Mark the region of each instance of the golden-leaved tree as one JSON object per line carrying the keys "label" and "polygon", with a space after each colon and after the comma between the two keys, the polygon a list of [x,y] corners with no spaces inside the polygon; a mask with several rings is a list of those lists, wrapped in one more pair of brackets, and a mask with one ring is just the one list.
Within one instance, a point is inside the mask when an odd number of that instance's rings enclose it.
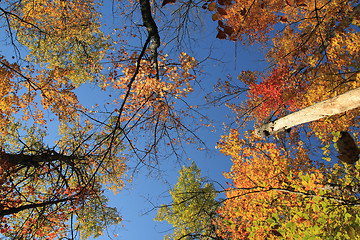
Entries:
{"label": "golden-leaved tree", "polygon": [[[239,129],[232,129],[228,135],[223,136],[218,145],[221,152],[231,157],[233,164],[231,171],[224,176],[233,181],[227,191],[227,199],[218,211],[219,217],[217,221],[219,232],[224,238],[239,239],[359,239],[359,165],[351,166],[353,162],[338,162],[336,156],[339,149],[340,160],[344,160],[342,154],[350,148],[342,143],[345,136],[357,139],[359,127],[358,122],[359,108],[334,115],[325,114],[323,118],[303,126],[299,126],[266,138],[257,137],[252,131],[241,131],[241,125],[253,122],[258,126],[291,113],[359,87],[359,33],[360,7],[357,1],[290,1],[235,1],[228,5],[221,1],[215,1],[207,8],[214,13],[213,19],[218,21],[218,38],[263,45],[266,50],[266,57],[270,65],[269,69],[263,73],[243,71],[237,79],[242,83],[221,82],[218,89],[228,96],[238,97],[247,89],[247,99],[245,104],[228,100],[227,104],[234,112],[239,125]],[[354,144],[351,158],[357,161],[359,150]]]}

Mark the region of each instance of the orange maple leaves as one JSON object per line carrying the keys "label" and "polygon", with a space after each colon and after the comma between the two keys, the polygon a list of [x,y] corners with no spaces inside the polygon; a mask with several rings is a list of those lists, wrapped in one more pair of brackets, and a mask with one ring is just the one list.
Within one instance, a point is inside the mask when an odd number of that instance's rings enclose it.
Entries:
{"label": "orange maple leaves", "polygon": [[[136,66],[137,53],[134,53],[131,62],[125,64],[114,63],[114,70],[110,72],[110,77],[103,82],[104,88],[110,86],[115,89],[120,90],[125,90],[121,95],[113,100],[115,104],[120,106],[124,98],[128,95],[126,103],[121,110],[121,115],[120,122],[125,124],[130,121],[137,121],[141,118],[146,118],[145,126],[150,128],[156,125],[162,126],[164,123],[176,128],[180,127],[180,117],[175,110],[175,105],[178,99],[186,97],[192,91],[191,82],[196,79],[196,75],[191,73],[197,66],[196,60],[185,53],[181,53],[179,57],[179,65],[169,63],[173,60],[168,59],[166,55],[160,55],[158,65],[162,66],[159,70],[159,76],[150,61],[141,59],[139,71],[129,93],[127,93],[129,79],[134,73]],[[127,54],[125,52],[123,58],[126,58]]]}
{"label": "orange maple leaves", "polygon": [[[301,143],[294,140],[295,145],[284,146],[274,143],[262,141],[254,135],[246,133],[243,139],[239,139],[239,132],[233,128],[228,136],[223,136],[219,144],[220,151],[226,155],[230,155],[233,161],[233,165],[229,173],[224,174],[225,177],[231,179],[233,182],[226,191],[227,198],[218,212],[221,216],[216,220],[219,227],[219,232],[224,238],[229,237],[233,239],[264,238],[274,235],[283,236],[273,226],[269,220],[276,215],[287,218],[285,205],[290,209],[301,208],[307,201],[301,198],[302,191],[314,191],[318,192],[317,186],[322,180],[323,176],[318,167],[313,164],[310,160],[308,154]],[[310,180],[303,181],[303,173],[309,171],[313,173]],[[278,224],[282,221],[278,219]],[[288,221],[296,221],[292,219]]]}

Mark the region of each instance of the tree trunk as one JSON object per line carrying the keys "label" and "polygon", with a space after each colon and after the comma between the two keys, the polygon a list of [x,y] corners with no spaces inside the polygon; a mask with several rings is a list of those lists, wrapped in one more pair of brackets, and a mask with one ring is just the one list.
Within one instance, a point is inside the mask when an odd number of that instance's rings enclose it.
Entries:
{"label": "tree trunk", "polygon": [[356,88],[345,93],[337,96],[333,98],[320,102],[313,105],[305,108],[281,118],[266,124],[254,130],[256,134],[261,137],[267,136],[290,129],[292,127],[305,123],[314,121],[319,119],[337,114],[360,107],[360,88]]}

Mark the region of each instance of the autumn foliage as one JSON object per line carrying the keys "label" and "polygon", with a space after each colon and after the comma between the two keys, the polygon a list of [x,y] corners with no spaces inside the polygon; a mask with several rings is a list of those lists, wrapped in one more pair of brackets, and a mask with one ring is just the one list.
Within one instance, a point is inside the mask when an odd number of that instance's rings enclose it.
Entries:
{"label": "autumn foliage", "polygon": [[[358,137],[358,124],[356,120],[359,115],[358,108],[348,112],[324,118],[304,126],[292,129],[290,133],[284,132],[268,139],[262,139],[250,132],[242,133],[241,129],[231,129],[229,134],[222,137],[218,145],[221,152],[231,157],[233,164],[231,171],[223,176],[232,180],[226,193],[227,199],[218,211],[220,216],[217,221],[219,232],[224,239],[333,239],[358,239],[359,226],[358,185],[359,175],[357,142],[351,145],[354,153],[352,157],[355,167],[353,171],[350,165],[338,162],[337,151],[340,161],[350,147],[340,140],[345,133],[352,132]],[[238,99],[244,88],[248,89],[246,102],[226,102],[234,112],[241,127],[253,120],[257,126],[269,122],[293,112],[359,87],[358,31],[359,23],[359,4],[355,1],[247,1],[236,1],[226,8],[227,14],[222,17],[221,24],[233,28],[232,39],[252,44],[260,44],[268,48],[266,56],[272,68],[262,73],[243,71],[238,78],[244,85],[233,84],[226,81],[218,83],[219,89],[226,95],[234,95]]]}
{"label": "autumn foliage", "polygon": [[[178,182],[171,191],[173,205],[161,206],[156,219],[173,225],[176,231],[168,238],[231,239],[359,239],[359,173],[358,152],[359,108],[343,113],[324,118],[265,139],[257,137],[248,127],[260,125],[359,87],[360,6],[358,1],[333,0],[219,0],[197,1],[163,0],[113,1],[113,27],[101,14],[103,9],[99,0],[5,0],[0,8],[4,41],[12,50],[1,52],[0,67],[0,234],[9,239],[58,239],[79,237],[85,239],[102,235],[109,226],[118,224],[122,220],[116,208],[108,206],[107,191],[119,192],[142,167],[160,172],[160,161],[173,156],[180,160],[179,149],[184,149],[182,143],[201,143],[196,133],[199,125],[197,117],[206,118],[187,99],[198,85],[202,61],[183,51],[183,40],[188,37],[190,43],[196,38],[187,31],[193,26],[198,24],[201,15],[217,24],[215,40],[239,42],[249,46],[256,45],[264,49],[269,68],[261,71],[243,70],[235,81],[232,77],[215,85],[219,95],[212,103],[226,104],[233,112],[237,127],[232,125],[219,141],[217,148],[232,160],[233,166],[224,176],[228,182],[225,188],[218,190],[199,175],[200,171],[194,164],[181,170]],[[215,199],[218,193],[225,194],[225,199]],[[177,40],[176,47],[170,49],[166,43],[173,44]]]}
{"label": "autumn foliage", "polygon": [[322,163],[311,160],[309,151],[305,147],[303,142],[297,140],[285,145],[277,143],[267,143],[249,134],[245,135],[244,139],[239,139],[239,134],[235,129],[230,134],[222,139],[219,145],[221,152],[232,157],[233,165],[231,171],[224,176],[232,180],[226,195],[227,199],[218,211],[221,217],[217,222],[220,227],[219,231],[224,238],[236,239],[281,238],[298,239],[316,236],[325,239],[335,236],[343,238],[354,236],[353,229],[358,230],[358,224],[355,216],[359,211],[358,207],[352,205],[352,190],[344,191],[341,187],[334,191],[328,186],[353,186],[351,178],[345,177],[345,173],[338,164],[331,168]]}

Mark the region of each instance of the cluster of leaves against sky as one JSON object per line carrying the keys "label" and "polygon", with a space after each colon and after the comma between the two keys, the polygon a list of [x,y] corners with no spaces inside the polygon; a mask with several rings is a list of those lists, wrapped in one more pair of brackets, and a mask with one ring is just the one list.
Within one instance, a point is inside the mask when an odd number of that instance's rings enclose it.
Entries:
{"label": "cluster of leaves against sky", "polygon": [[[261,44],[266,51],[269,69],[262,72],[242,71],[236,80],[221,81],[216,85],[217,95],[213,96],[212,103],[226,104],[233,111],[238,127],[233,127],[219,140],[218,147],[222,153],[231,157],[233,168],[223,175],[231,181],[219,191],[202,177],[195,165],[181,170],[178,184],[170,191],[174,203],[160,208],[156,220],[167,221],[175,227],[174,234],[167,237],[177,239],[355,239],[360,238],[359,191],[359,167],[337,162],[333,146],[340,136],[340,131],[348,131],[358,137],[358,109],[322,119],[304,126],[296,127],[289,133],[281,133],[269,138],[260,138],[242,128],[250,123],[261,124],[359,87],[360,6],[357,1],[326,0],[280,0],[152,1],[147,0],[114,2],[116,16],[124,20],[124,25],[107,35],[103,31],[100,2],[89,0],[6,0],[0,8],[2,27],[7,32],[6,39],[14,52],[0,56],[0,226],[1,234],[10,239],[70,239],[100,236],[108,226],[122,222],[116,209],[107,205],[108,200],[104,194],[105,187],[118,193],[134,174],[145,166],[149,169],[157,169],[163,159],[177,155],[183,143],[201,143],[196,134],[197,125],[192,123],[201,117],[190,103],[185,101],[199,77],[200,61],[184,52],[168,55],[165,45],[185,38],[189,25],[200,18],[195,14],[206,14],[210,21],[217,21],[218,41],[238,41],[248,44]],[[91,107],[79,101],[76,89],[90,85],[109,95],[103,101]],[[58,132],[55,143],[47,143],[48,126],[57,126]],[[168,39],[165,33],[175,30],[177,36]],[[226,193],[226,199],[216,199],[217,193]]]}

